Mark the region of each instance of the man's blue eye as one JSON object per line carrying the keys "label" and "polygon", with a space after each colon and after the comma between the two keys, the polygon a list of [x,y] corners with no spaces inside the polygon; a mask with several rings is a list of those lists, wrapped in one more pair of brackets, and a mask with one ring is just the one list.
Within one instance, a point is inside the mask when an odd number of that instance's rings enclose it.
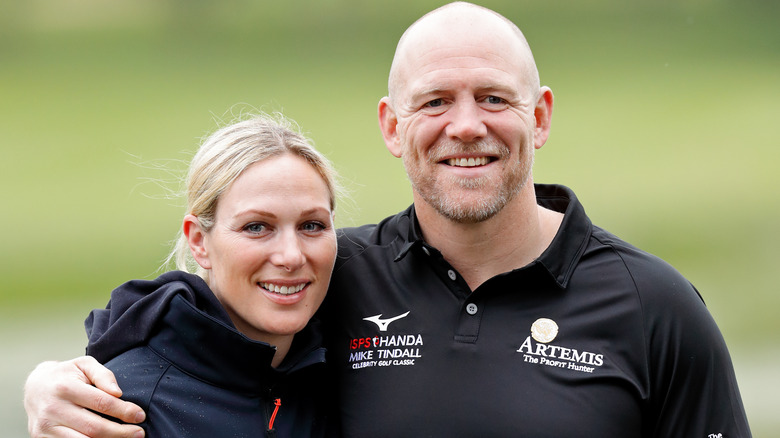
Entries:
{"label": "man's blue eye", "polygon": [[428,102],[427,105],[429,107],[437,107],[443,105],[443,103],[442,99],[435,99],[433,100]]}
{"label": "man's blue eye", "polygon": [[503,102],[503,99],[500,98],[495,96],[488,96],[487,98],[487,102],[491,104],[499,104]]}

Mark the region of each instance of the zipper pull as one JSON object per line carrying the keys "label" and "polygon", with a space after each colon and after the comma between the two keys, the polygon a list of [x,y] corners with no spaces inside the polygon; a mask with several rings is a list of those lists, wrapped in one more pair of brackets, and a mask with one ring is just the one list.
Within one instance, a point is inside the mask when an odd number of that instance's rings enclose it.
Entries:
{"label": "zipper pull", "polygon": [[270,419],[268,427],[268,430],[271,431],[274,429],[274,425],[275,419],[281,405],[281,399],[277,397],[274,401],[274,403],[275,407]]}

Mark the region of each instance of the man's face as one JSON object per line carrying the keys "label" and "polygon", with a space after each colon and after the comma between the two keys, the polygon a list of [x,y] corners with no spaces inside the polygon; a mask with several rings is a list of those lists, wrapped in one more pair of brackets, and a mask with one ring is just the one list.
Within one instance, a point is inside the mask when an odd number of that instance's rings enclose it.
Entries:
{"label": "man's face", "polygon": [[456,222],[469,223],[484,221],[499,212],[520,190],[530,178],[534,152],[536,91],[527,84],[522,56],[517,56],[516,41],[508,41],[504,38],[470,38],[466,43],[444,36],[440,38],[428,38],[411,48],[399,64],[397,86],[393,92],[392,105],[398,122],[396,127],[401,156],[416,195],[442,215]]}

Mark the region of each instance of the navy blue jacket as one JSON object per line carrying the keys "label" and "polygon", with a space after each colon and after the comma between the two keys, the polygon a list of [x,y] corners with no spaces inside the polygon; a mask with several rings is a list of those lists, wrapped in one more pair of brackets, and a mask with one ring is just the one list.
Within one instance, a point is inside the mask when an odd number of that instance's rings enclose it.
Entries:
{"label": "navy blue jacket", "polygon": [[327,436],[325,408],[328,403],[323,382],[325,354],[316,320],[295,336],[292,348],[279,368],[273,369],[270,364],[276,348],[264,343],[251,340],[236,330],[225,311],[201,277],[173,270],[152,281],[136,280],[124,284],[113,291],[107,308],[93,310],[85,323],[89,339],[87,352],[113,371],[124,393],[122,398],[136,403],[147,412],[147,420],[141,424],[149,437],[292,437]]}

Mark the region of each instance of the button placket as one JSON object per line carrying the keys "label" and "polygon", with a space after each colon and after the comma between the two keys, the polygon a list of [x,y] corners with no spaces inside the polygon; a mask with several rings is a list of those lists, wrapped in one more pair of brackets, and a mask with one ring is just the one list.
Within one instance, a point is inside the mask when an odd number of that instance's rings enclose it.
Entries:
{"label": "button placket", "polygon": [[456,330],[454,339],[456,342],[473,343],[477,341],[481,324],[481,320],[484,312],[477,303],[467,301],[460,311],[458,326]]}

